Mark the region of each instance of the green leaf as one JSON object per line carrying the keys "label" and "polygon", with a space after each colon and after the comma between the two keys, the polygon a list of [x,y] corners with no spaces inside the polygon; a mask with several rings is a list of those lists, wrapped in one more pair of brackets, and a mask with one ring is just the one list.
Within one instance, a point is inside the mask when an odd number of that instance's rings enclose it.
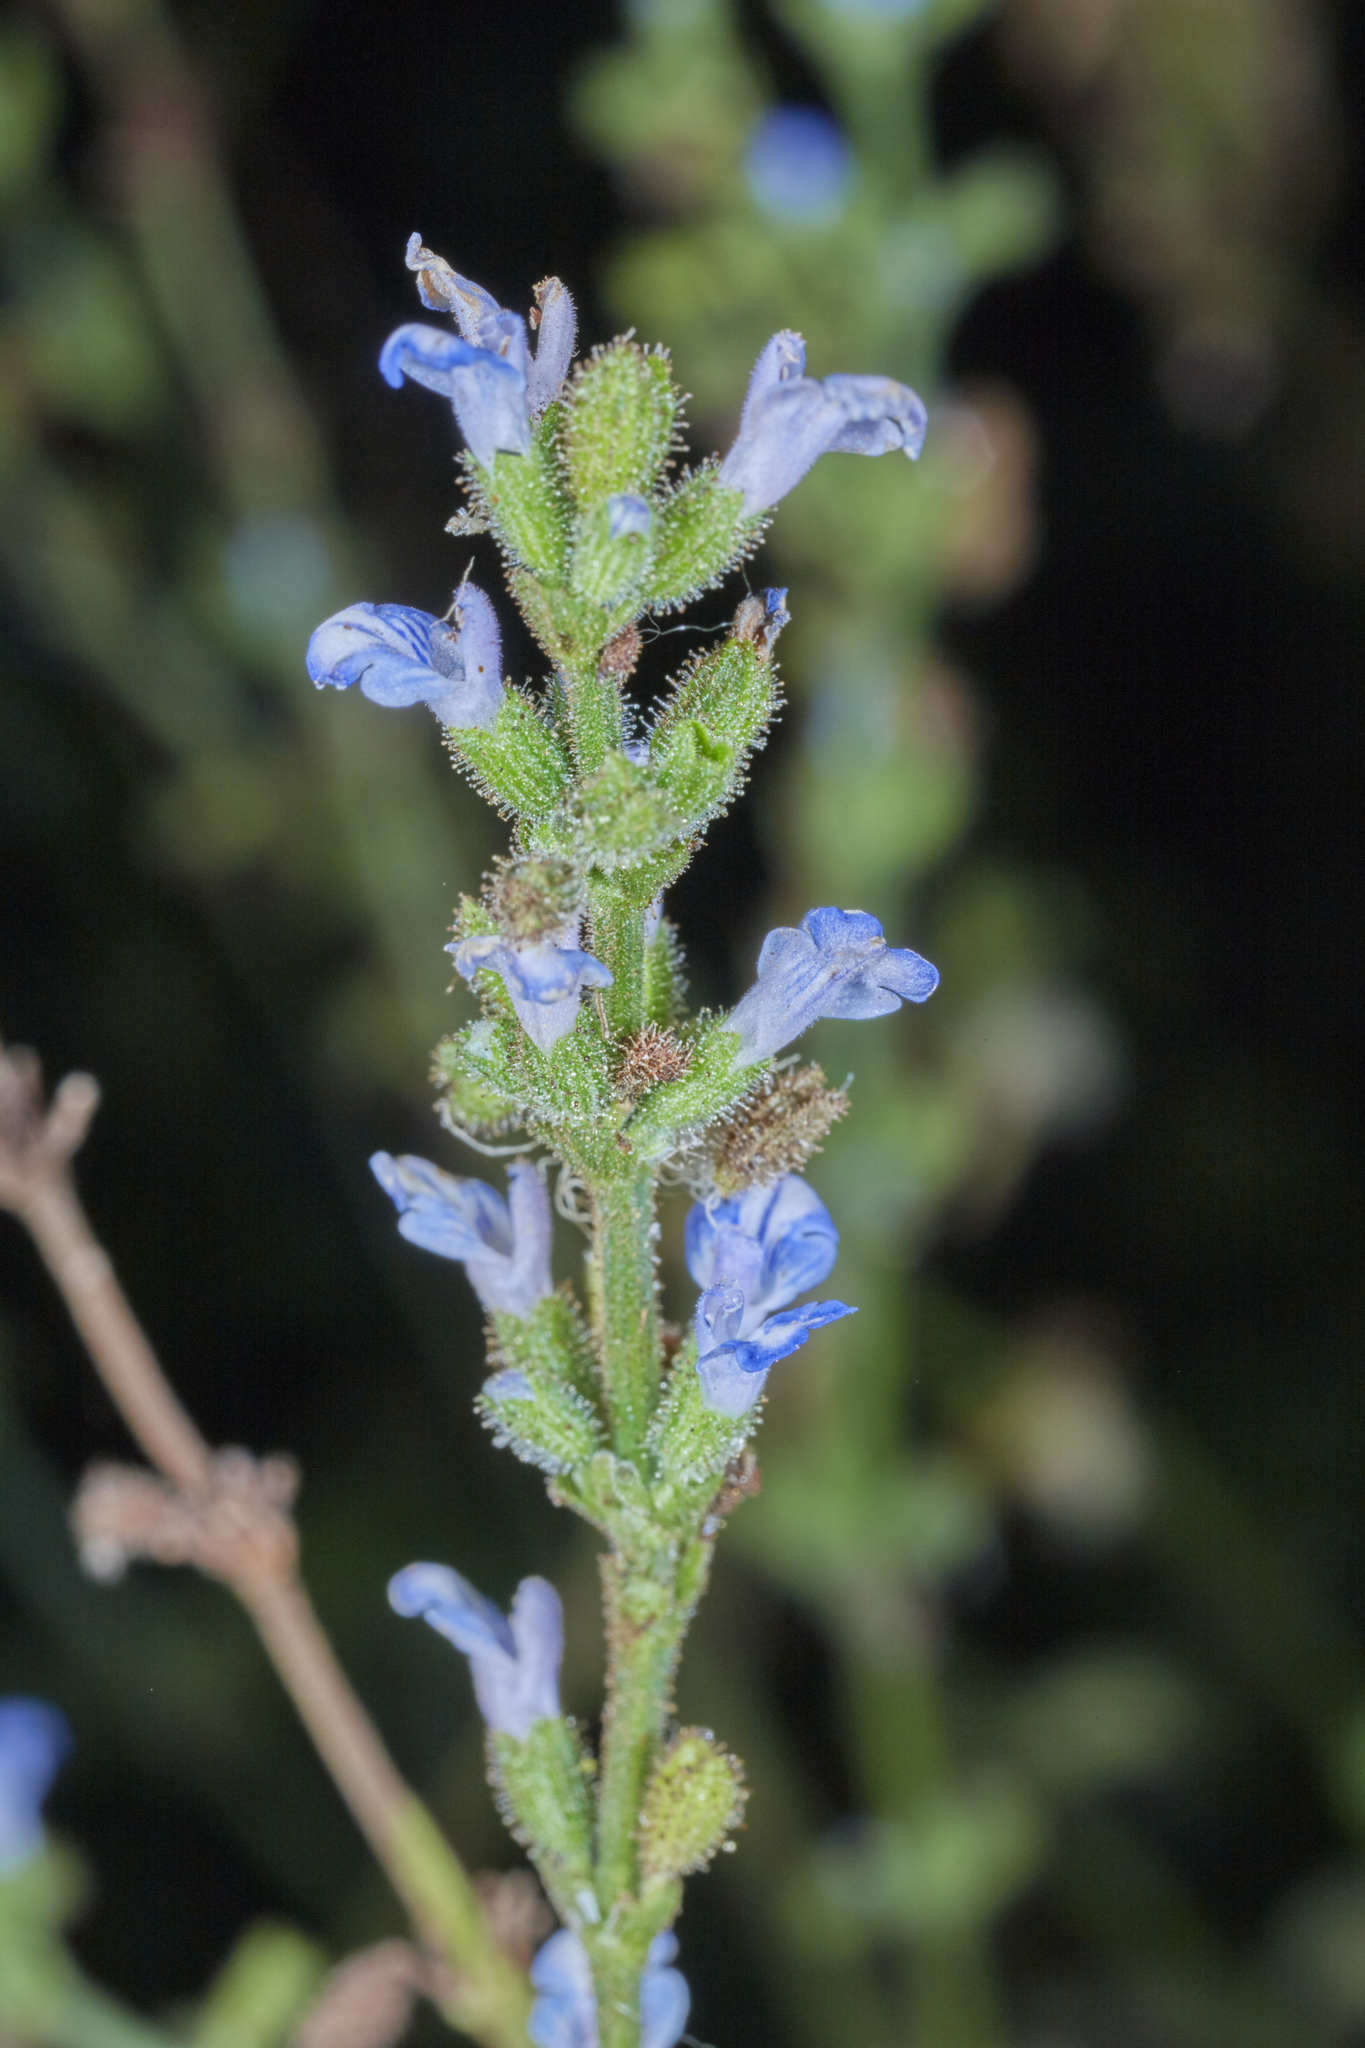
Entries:
{"label": "green leaf", "polygon": [[562,576],[567,556],[570,513],[558,451],[558,435],[564,408],[554,403],[533,427],[530,452],[524,456],[507,452],[497,454],[489,471],[481,470],[469,460],[474,493],[492,529],[515,562],[546,578]]}
{"label": "green leaf", "polygon": [[572,769],[563,744],[532,697],[511,684],[505,690],[496,723],[490,730],[448,728],[447,741],[453,758],[491,803],[519,817],[538,818],[553,810],[563,799],[572,784]]}
{"label": "green leaf", "polygon": [[742,493],[721,485],[717,464],[708,463],[685,474],[657,511],[654,529],[654,562],[645,583],[646,600],[654,607],[679,607],[715,584],[750,552],[762,534],[765,520],[745,514]]}

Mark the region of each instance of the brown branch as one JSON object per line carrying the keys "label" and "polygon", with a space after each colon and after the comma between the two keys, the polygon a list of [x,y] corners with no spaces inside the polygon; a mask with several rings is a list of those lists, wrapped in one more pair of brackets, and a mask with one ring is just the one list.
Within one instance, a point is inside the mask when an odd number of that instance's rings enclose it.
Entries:
{"label": "brown branch", "polygon": [[521,2048],[528,2000],[524,1977],[499,1950],[474,1886],[399,1774],[338,1661],[298,1571],[298,1538],[290,1509],[298,1478],[291,1460],[212,1450],[177,1399],[81,1206],[70,1167],[100,1099],[90,1076],[70,1075],[44,1107],[39,1062],[28,1049],[0,1046],[0,1204],[24,1223],[65,1302],[99,1377],[156,1474],[109,1465],[91,1467],[78,1492],[72,1515],[85,1564],[96,1576],[115,1577],[131,1556],[194,1565],[226,1584],[247,1611],[322,1760],[423,1936],[453,1967],[446,2013],[491,2048]]}

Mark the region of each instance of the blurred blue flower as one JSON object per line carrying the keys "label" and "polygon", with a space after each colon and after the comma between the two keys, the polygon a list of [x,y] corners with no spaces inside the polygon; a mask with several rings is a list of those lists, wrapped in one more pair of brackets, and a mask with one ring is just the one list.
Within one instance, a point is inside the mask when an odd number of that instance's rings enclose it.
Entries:
{"label": "blurred blue flower", "polygon": [[688,1270],[702,1291],[693,1320],[699,1353],[697,1367],[707,1407],[735,1419],[751,1410],[762,1393],[770,1366],[804,1344],[811,1330],[855,1311],[836,1300],[790,1307],[796,1296],[826,1279],[835,1262],[839,1235],[827,1210],[812,1188],[791,1174],[770,1187],[752,1189],[737,1198],[694,1205],[687,1219],[685,1239]]}
{"label": "blurred blue flower", "polygon": [[926,10],[933,0],[823,0],[823,4],[832,12],[850,16],[861,16],[891,21],[907,20]]}
{"label": "blurred blue flower", "polygon": [[397,389],[405,377],[449,398],[471,453],[486,468],[498,452],[528,453],[531,421],[557,396],[572,359],[577,319],[571,295],[558,279],[546,279],[538,288],[538,345],[533,355],[522,316],[503,310],[487,291],[461,276],[424,246],[416,233],[409,240],[405,261],[417,273],[419,294],[427,309],[450,312],[457,324],[458,336],[418,323],[404,323],[388,337],[380,354],[380,371],[390,385]]}
{"label": "blurred blue flower", "polygon": [[830,115],[818,108],[792,105],[770,109],[756,125],[745,152],[745,172],[750,190],[757,205],[777,220],[812,226],[832,221],[842,209],[853,170],[852,152],[839,126]]}
{"label": "blurred blue flower", "polygon": [[541,940],[513,942],[493,933],[458,940],[446,947],[459,974],[470,982],[481,969],[497,973],[503,980],[519,1021],[542,1053],[547,1052],[575,1026],[582,988],[607,988],[614,980],[609,970],[593,956],[577,948],[578,926],[576,918],[556,935]]}
{"label": "blurred blue flower", "polygon": [[399,1212],[399,1234],[420,1247],[462,1263],[482,1305],[490,1313],[524,1316],[551,1291],[550,1258],[552,1221],[549,1198],[539,1171],[526,1160],[513,1161],[508,1168],[509,1193],[506,1200],[481,1180],[455,1176],[416,1156],[376,1152],[368,1164]]}
{"label": "blurred blue flower", "polygon": [[388,1586],[389,1603],[400,1616],[422,1618],[469,1658],[476,1700],[489,1729],[524,1741],[536,1721],[561,1715],[557,1681],[563,1652],[562,1606],[555,1588],[542,1577],[527,1578],[518,1585],[509,1617],[448,1566],[415,1562],[394,1575]]}
{"label": "blurred blue flower", "polygon": [[72,1743],[66,1718],[55,1707],[35,1698],[17,1695],[0,1698],[0,1878],[12,1872],[37,1851],[42,1841],[41,1808],[52,1782]]}
{"label": "blurred blue flower", "polygon": [[358,683],[363,695],[388,708],[425,703],[449,727],[487,729],[495,723],[503,696],[500,635],[492,603],[481,590],[466,581],[454,595],[451,624],[412,607],[359,602],[330,617],[311,634],[306,657],[307,672],[317,687],[344,689]]}
{"label": "blurred blue flower", "polygon": [[737,436],[719,471],[721,483],[743,492],[746,510],[752,514],[770,507],[795,486],[822,453],[849,452],[872,456],[900,450],[914,459],[922,448],[927,422],[925,405],[911,389],[885,376],[836,374],[817,381],[805,375],[805,347],[801,335],[786,329],[772,336],[757,360],[747,391]]}
{"label": "blurred blue flower", "polygon": [[[588,1954],[578,1934],[563,1928],[544,1943],[531,1964],[530,1979],[537,1994],[527,2031],[534,2048],[599,2048],[597,2013]],[[691,2001],[685,1978],[671,1965],[677,1953],[677,1941],[670,1932],[654,1937],[641,1980],[639,2006],[640,2048],[675,2048],[685,2026]]]}
{"label": "blurred blue flower", "polygon": [[938,985],[938,970],[914,951],[887,947],[879,920],[867,913],[822,906],[807,913],[799,928],[778,928],[769,933],[759,954],[756,982],[731,1012],[727,1024],[741,1036],[736,1061],[742,1065],[770,1057],[820,1018],[864,1019],[896,1011],[903,1000],[923,1002]]}

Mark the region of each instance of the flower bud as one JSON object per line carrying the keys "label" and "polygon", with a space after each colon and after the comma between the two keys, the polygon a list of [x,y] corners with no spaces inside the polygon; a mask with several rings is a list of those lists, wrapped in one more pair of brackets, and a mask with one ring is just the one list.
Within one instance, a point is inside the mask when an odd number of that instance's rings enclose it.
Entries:
{"label": "flower bud", "polygon": [[658,1763],[645,1794],[639,1824],[643,1873],[646,1885],[705,1869],[741,1819],[747,1795],[741,1763],[718,1745],[708,1730],[683,1728],[674,1737]]}

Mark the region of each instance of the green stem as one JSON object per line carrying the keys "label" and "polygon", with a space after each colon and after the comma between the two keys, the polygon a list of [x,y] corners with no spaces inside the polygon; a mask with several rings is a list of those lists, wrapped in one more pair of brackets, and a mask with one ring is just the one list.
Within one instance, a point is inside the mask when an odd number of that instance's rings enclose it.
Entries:
{"label": "green stem", "polygon": [[566,663],[561,675],[568,741],[580,777],[590,775],[601,767],[608,754],[621,745],[623,734],[622,702],[615,679],[598,673],[596,651],[589,658]]}
{"label": "green stem", "polygon": [[643,913],[633,905],[619,885],[599,876],[589,882],[589,909],[592,949],[614,975],[612,985],[604,994],[604,1009],[610,1029],[620,1040],[632,1037],[642,1029],[645,1017]]}
{"label": "green stem", "polygon": [[659,1337],[654,1248],[655,1200],[653,1168],[634,1164],[625,1157],[612,1177],[595,1180],[590,1190],[594,1221],[595,1311],[605,1394],[615,1451],[630,1460],[639,1454],[655,1403],[659,1377]]}
{"label": "green stem", "polygon": [[706,1583],[712,1544],[697,1538],[670,1569],[637,1570],[618,1552],[602,1559],[608,1659],[608,1702],[604,1718],[598,1804],[596,1891],[607,1924],[595,1940],[590,1937],[602,2048],[639,2048],[638,1986],[650,1944],[661,1920],[619,1910],[638,1896],[640,1882],[638,1824],[645,1791],[663,1735],[673,1713],[673,1682],[686,1630]]}

